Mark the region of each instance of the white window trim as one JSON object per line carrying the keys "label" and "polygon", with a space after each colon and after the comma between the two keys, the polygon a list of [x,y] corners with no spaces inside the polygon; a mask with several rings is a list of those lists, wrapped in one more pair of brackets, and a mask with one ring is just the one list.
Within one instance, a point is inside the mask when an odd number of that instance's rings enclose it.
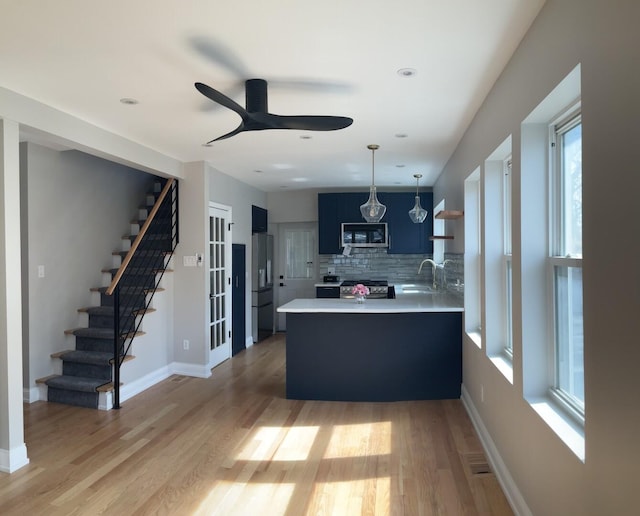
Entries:
{"label": "white window trim", "polygon": [[548,355],[549,367],[549,395],[551,403],[580,427],[584,427],[585,419],[585,407],[575,401],[559,387],[557,356],[558,345],[556,331],[556,301],[555,272],[556,268],[582,268],[582,256],[561,256],[560,251],[563,246],[563,225],[564,221],[561,215],[562,210],[563,194],[561,153],[557,151],[557,141],[558,133],[567,131],[581,123],[581,101],[577,102],[565,110],[549,124],[549,140],[550,144],[549,161],[549,223],[548,231],[550,256],[547,261],[547,272],[548,294],[551,298],[548,303],[549,333],[548,337],[549,349]]}

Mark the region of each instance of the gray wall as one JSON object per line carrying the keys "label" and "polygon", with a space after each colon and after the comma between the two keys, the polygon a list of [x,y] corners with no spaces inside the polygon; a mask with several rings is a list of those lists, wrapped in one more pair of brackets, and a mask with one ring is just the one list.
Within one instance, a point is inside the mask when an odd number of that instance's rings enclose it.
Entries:
{"label": "gray wall", "polygon": [[[105,284],[101,269],[113,265],[112,251],[121,249],[121,237],[129,232],[131,219],[137,215],[137,207],[142,201],[152,179],[150,175],[75,151],[59,152],[33,144],[21,144],[21,184],[23,291],[23,363],[25,388],[33,388],[36,379],[59,371],[61,361],[50,359],[50,353],[74,348],[73,337],[65,336],[64,330],[81,326],[83,316],[76,311],[80,308],[90,306],[94,298],[88,289]],[[45,278],[38,278],[38,266],[44,266]]]}
{"label": "gray wall", "polygon": [[[583,132],[583,244],[586,422],[586,459],[584,464],[568,449],[523,398],[522,332],[520,307],[527,293],[520,290],[521,243],[528,237],[520,232],[519,200],[529,193],[520,190],[519,171],[514,165],[514,380],[512,386],[496,369],[483,351],[467,338],[464,342],[464,384],[490,437],[529,509],[536,515],[629,515],[638,513],[638,472],[640,412],[640,376],[637,371],[640,360],[637,320],[640,303],[640,269],[637,263],[640,252],[640,219],[637,214],[640,152],[635,139],[640,112],[640,47],[637,28],[640,21],[640,3],[633,1],[548,0],[475,118],[435,186],[435,203],[444,198],[449,209],[463,207],[463,181],[512,133],[514,163],[519,163],[521,122],[571,70],[581,63]],[[462,252],[462,241],[457,234],[448,251]]]}
{"label": "gray wall", "polygon": [[[230,207],[232,211],[232,243],[246,244],[247,272],[251,270],[251,204],[266,208],[266,193],[222,173],[203,162],[186,163],[184,177],[180,184],[180,202],[181,210],[180,243],[176,251],[175,266],[175,288],[174,311],[175,316],[174,337],[174,359],[187,368],[193,366],[192,373],[204,375],[208,374],[208,368],[203,368],[208,362],[208,350],[207,345],[208,301],[206,297],[207,280],[205,267],[183,267],[183,256],[205,252],[205,245],[208,236],[207,229],[210,202]],[[251,275],[247,273],[246,298],[246,328],[247,344],[251,345]],[[183,339],[190,340],[190,350],[184,350],[182,344]]]}

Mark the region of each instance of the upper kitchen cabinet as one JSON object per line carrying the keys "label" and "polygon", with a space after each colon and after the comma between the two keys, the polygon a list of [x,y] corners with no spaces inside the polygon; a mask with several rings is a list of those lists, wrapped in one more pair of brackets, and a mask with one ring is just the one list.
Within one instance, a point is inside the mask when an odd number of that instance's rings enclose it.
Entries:
{"label": "upper kitchen cabinet", "polygon": [[433,242],[429,239],[432,235],[433,221],[433,192],[420,192],[421,206],[428,211],[427,217],[423,223],[417,224],[413,223],[409,217],[408,213],[413,207],[415,203],[415,192],[382,192],[377,194],[381,203],[385,205],[387,209],[382,221],[387,222],[390,240],[390,245],[388,249],[388,254],[433,254]]}
{"label": "upper kitchen cabinet", "polygon": [[347,193],[318,193],[318,227],[319,243],[318,250],[319,254],[338,254],[342,252],[340,245],[341,222],[364,222],[360,210],[360,205],[364,204],[368,198],[368,192],[349,192]]}
{"label": "upper kitchen cabinet", "polygon": [[266,209],[253,205],[252,206],[252,233],[266,233],[268,229],[268,212]]}
{"label": "upper kitchen cabinet", "polygon": [[[381,222],[387,222],[390,241],[389,254],[431,254],[433,250],[433,243],[428,239],[432,236],[433,220],[432,206],[433,202],[433,194],[429,192],[420,193],[421,204],[429,213],[423,224],[413,224],[408,215],[408,211],[413,207],[415,199],[415,192],[378,192],[378,199],[388,208]],[[359,207],[367,201],[369,192],[348,192],[346,193],[318,193],[318,202],[319,254],[341,254],[340,238],[341,222],[364,222]]]}

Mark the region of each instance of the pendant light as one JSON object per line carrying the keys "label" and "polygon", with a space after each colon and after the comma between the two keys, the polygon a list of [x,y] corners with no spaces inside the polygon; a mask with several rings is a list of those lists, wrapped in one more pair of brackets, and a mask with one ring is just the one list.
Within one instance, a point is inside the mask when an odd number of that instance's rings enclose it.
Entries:
{"label": "pendant light", "polygon": [[417,184],[416,188],[415,205],[408,213],[413,223],[423,223],[428,213],[428,212],[421,207],[420,202],[419,191],[418,193],[419,185],[419,181],[422,176],[421,174],[414,174]]}
{"label": "pendant light", "polygon": [[375,170],[375,165],[374,158],[375,152],[379,147],[379,145],[371,144],[366,147],[372,151],[372,180],[368,202],[360,206],[360,210],[363,217],[366,221],[371,223],[380,222],[386,211],[386,207],[382,204],[381,204],[377,198],[374,176]]}

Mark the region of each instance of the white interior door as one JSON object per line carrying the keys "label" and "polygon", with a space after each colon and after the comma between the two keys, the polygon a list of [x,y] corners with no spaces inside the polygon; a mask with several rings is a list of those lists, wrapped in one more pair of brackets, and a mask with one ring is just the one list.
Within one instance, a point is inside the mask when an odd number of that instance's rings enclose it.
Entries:
{"label": "white interior door", "polygon": [[[317,228],[317,223],[290,223],[279,225],[279,250],[278,257],[279,279],[277,284],[279,289],[278,294],[279,306],[297,298],[315,298],[315,285],[318,281]],[[286,314],[278,314],[278,322],[277,327],[278,331],[286,331]]]}
{"label": "white interior door", "polygon": [[232,252],[230,226],[231,213],[229,208],[211,204],[209,208],[208,264],[209,282],[209,330],[208,335],[210,352],[209,357],[209,366],[214,367],[231,356],[231,274]]}

